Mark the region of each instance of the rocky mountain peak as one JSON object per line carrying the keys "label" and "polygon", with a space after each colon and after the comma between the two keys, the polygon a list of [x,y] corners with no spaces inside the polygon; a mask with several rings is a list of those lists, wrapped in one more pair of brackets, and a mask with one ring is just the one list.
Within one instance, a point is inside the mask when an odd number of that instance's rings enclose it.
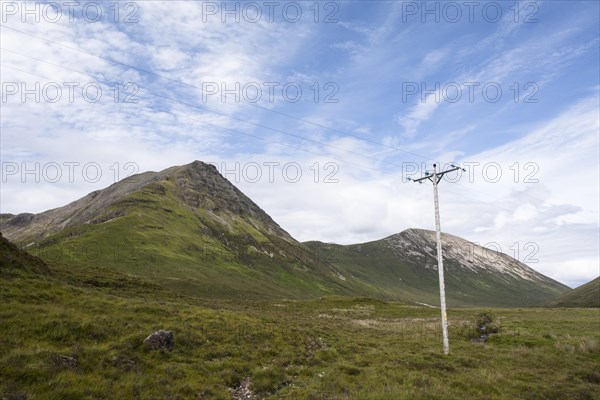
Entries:
{"label": "rocky mountain peak", "polygon": [[[267,231],[293,241],[290,235],[272,220],[270,216],[219,173],[214,165],[197,160],[185,165],[171,167],[159,172],[147,172],[130,176],[104,189],[95,191],[65,206],[37,214],[4,215],[0,221],[2,230],[8,238],[17,242],[30,239],[37,240],[58,232],[67,227],[84,224],[96,224],[127,214],[125,209],[141,201],[151,201],[161,208],[160,203],[168,202],[174,198],[191,209],[208,212],[222,219],[237,217],[248,220],[252,225],[262,225]],[[139,195],[144,193],[153,199],[141,200]]]}
{"label": "rocky mountain peak", "polygon": [[[531,281],[545,281],[549,279],[520,261],[513,258],[492,248],[485,247],[478,244],[450,234],[442,233],[442,250],[446,269],[451,270],[456,269],[469,270],[476,273],[485,270],[505,275],[509,275]],[[437,247],[436,232],[431,230],[415,229],[408,229],[397,234],[388,237],[384,239],[388,247],[399,257],[405,259],[416,259],[428,269],[437,269]]]}

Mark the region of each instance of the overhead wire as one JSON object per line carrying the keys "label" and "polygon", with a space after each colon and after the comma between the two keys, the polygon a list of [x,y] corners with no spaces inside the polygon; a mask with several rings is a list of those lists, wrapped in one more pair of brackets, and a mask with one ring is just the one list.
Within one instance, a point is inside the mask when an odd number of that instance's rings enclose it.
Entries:
{"label": "overhead wire", "polygon": [[[375,145],[387,148],[391,150],[402,152],[409,155],[429,161],[435,161],[427,156],[389,145],[347,132],[308,120],[286,113],[256,104],[247,102],[242,104],[261,109],[264,111],[270,112],[314,126],[350,137]],[[97,55],[75,47],[70,46],[45,38],[4,25],[0,28],[5,28],[21,34],[25,35],[71,50],[84,54],[125,67],[132,69],[191,88],[202,91],[203,92],[202,88],[180,80],[171,78],[146,69],[125,63],[110,58]]]}
{"label": "overhead wire", "polygon": [[[293,146],[293,145],[272,140],[259,136],[214,124],[203,120],[163,109],[154,106],[142,105],[142,107],[152,110],[168,114],[178,118],[182,118],[197,122],[201,124],[213,127],[222,130],[265,141],[266,142],[293,149],[298,150],[321,157],[325,156],[324,154],[311,151],[299,146]],[[23,70],[19,68],[2,63],[0,63],[3,67],[8,68],[34,76],[43,79],[53,80],[51,78],[27,71]],[[345,160],[341,160],[327,155],[328,158],[333,160],[352,165],[361,168],[379,172],[381,170],[359,164],[358,164]],[[107,87],[109,83],[114,83],[114,81],[104,79],[85,74],[86,75],[94,78],[100,82],[104,82]]]}
{"label": "overhead wire", "polygon": [[[367,155],[344,148],[305,137],[241,118],[177,99],[165,96],[140,88],[139,90],[153,96],[172,102],[178,103],[187,107],[194,108],[240,122],[252,125],[258,128],[268,130],[314,144],[331,148],[391,166],[404,168],[404,166],[387,160]],[[94,54],[76,47],[70,46],[4,25],[0,27],[25,35],[71,50],[94,57],[108,62],[151,75],[191,88],[203,91],[199,87],[180,80],[171,78],[146,69]],[[298,117],[290,114],[251,103],[242,103],[265,111],[270,112],[301,122],[357,139],[370,144],[384,147],[390,150],[397,151],[429,161],[435,160],[433,158],[375,141],[334,128]],[[197,122],[223,130],[258,139],[271,143],[307,152],[316,155],[322,155],[305,149],[300,146],[294,146],[236,130],[217,125],[200,120],[196,120]],[[44,60],[12,50],[5,48],[1,49],[37,61],[42,62],[91,77],[97,80],[102,80],[95,76],[82,71],[76,70],[63,65]],[[345,160],[335,159],[338,161],[374,171],[379,171],[378,169],[354,163]],[[160,109],[144,106],[161,112],[185,118],[190,117]],[[524,196],[541,203],[545,201],[525,193],[519,192]],[[490,195],[478,189],[470,187],[466,190],[474,190],[484,194]],[[514,201],[507,199],[503,199],[504,202],[520,205]],[[120,84],[115,81],[104,80],[103,81]],[[20,70],[22,72],[29,73],[31,72]]]}

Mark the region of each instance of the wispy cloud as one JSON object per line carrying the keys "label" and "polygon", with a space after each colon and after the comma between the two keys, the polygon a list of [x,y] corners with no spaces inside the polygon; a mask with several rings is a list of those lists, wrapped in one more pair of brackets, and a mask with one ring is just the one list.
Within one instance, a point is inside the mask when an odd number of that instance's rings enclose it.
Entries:
{"label": "wispy cloud", "polygon": [[[480,168],[472,184],[466,175],[460,183],[443,185],[442,194],[443,229],[482,242],[496,241],[509,255],[514,242],[539,244],[537,269],[571,284],[598,274],[598,185],[591,185],[598,172],[598,3],[587,1],[581,9],[561,2],[520,2],[518,7],[537,6],[537,24],[516,23],[514,10],[505,5],[501,21],[422,22],[419,14],[406,22],[402,2],[338,3],[337,24],[314,23],[311,13],[299,23],[259,21],[223,23],[218,16],[204,22],[201,2],[140,2],[139,23],[97,22],[21,23],[19,17],[2,25],[2,82],[41,86],[53,82],[100,83],[104,96],[100,102],[87,102],[78,91],[74,101],[22,101],[18,94],[2,104],[2,160],[13,163],[98,162],[104,173],[98,182],[87,182],[79,173],[74,182],[22,181],[19,174],[2,184],[2,212],[40,211],[61,205],[109,184],[127,172],[122,166],[131,161],[141,170],[156,170],[197,159],[235,164],[259,163],[266,178],[267,166],[277,162],[277,180],[254,183],[244,179],[235,182],[299,240],[315,239],[348,243],[377,239],[410,227],[431,228],[431,189],[402,183],[405,164],[427,167],[430,160],[496,163],[502,167],[502,180],[492,184],[483,180]],[[232,88],[236,83],[301,82],[304,92],[300,102],[262,100],[254,104],[222,100],[219,94],[203,100],[202,83],[213,82]],[[114,82],[137,84],[134,104],[114,100]],[[499,102],[485,101],[479,89],[487,82],[497,82],[504,91]],[[446,101],[443,86],[454,81],[464,94],[460,102]],[[524,104],[524,83],[537,83],[539,103]],[[282,176],[285,164],[301,168],[302,178],[296,183]],[[324,103],[325,83],[335,84],[337,102]],[[523,184],[523,178],[533,171],[530,162],[536,164],[538,184]],[[481,83],[470,102],[466,82]],[[418,92],[407,97],[403,87],[407,83],[417,84]],[[516,83],[520,92],[515,101],[512,85]],[[121,175],[113,176],[117,164]],[[423,97],[422,83],[429,94]]]}

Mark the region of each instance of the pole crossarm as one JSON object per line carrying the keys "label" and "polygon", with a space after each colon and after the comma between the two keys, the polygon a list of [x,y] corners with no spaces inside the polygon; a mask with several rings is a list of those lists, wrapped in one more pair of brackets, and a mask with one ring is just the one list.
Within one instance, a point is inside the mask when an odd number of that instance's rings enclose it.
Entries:
{"label": "pole crossarm", "polygon": [[433,182],[434,196],[436,234],[438,266],[439,282],[440,296],[441,316],[443,339],[443,344],[444,354],[449,354],[448,323],[446,307],[445,287],[441,233],[439,207],[438,192],[438,185],[445,174],[459,170],[465,171],[464,169],[456,165],[451,165],[452,168],[437,173],[437,164],[433,164],[434,169],[433,174],[425,171],[425,176],[417,179],[408,178],[408,180],[422,184],[426,180]]}
{"label": "pole crossarm", "polygon": [[[459,170],[466,171],[465,169],[455,165],[452,165],[452,168],[435,174],[436,177],[437,175],[437,182],[434,184],[438,184],[441,180],[445,174]],[[407,180],[418,183],[421,183],[426,180],[431,180],[429,181],[433,182],[434,176],[433,174],[426,173],[426,175],[420,178],[414,179],[410,178],[407,178]]]}

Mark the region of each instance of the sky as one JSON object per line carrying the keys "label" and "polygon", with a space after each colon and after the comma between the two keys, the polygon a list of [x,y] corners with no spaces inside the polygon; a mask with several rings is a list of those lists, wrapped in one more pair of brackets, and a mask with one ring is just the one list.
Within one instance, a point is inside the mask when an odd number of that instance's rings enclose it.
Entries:
{"label": "sky", "polygon": [[377,240],[409,228],[435,229],[432,186],[409,181],[433,169],[434,162],[444,170],[457,163],[467,170],[446,175],[439,187],[442,230],[512,256],[545,274],[574,288],[600,275],[600,181],[600,10],[599,1],[264,1],[215,2],[207,1],[29,2],[1,0],[0,41],[0,109],[2,185],[0,213],[39,212],[64,205],[135,173],[201,161],[210,162],[296,239],[349,244]]}

